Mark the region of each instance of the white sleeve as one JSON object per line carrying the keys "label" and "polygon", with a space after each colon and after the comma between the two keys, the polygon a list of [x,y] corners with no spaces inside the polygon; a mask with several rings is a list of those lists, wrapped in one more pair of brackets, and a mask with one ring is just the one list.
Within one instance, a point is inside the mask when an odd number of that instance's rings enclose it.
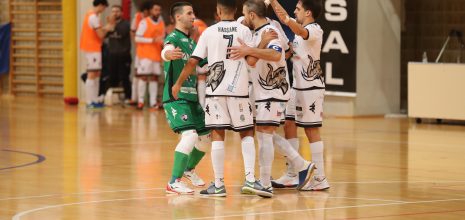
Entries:
{"label": "white sleeve", "polygon": [[322,39],[323,35],[323,30],[317,25],[310,25],[305,28],[308,30],[309,36],[306,40],[310,41],[314,41],[317,40]]}
{"label": "white sleeve", "polygon": [[131,31],[137,31],[136,26],[137,28],[136,18],[134,18],[131,23],[131,28],[130,26]]}
{"label": "white sleeve", "polygon": [[244,38],[243,40],[246,45],[250,47],[256,47],[254,43],[253,38],[252,32],[248,29],[244,29]]}
{"label": "white sleeve", "polygon": [[278,21],[274,20],[272,20],[273,25],[279,32],[282,38],[283,44],[284,44],[283,47],[285,48],[282,48],[286,51],[290,49],[289,44],[288,46],[289,40],[281,25]]}
{"label": "white sleeve", "polygon": [[283,46],[281,40],[277,39],[275,39],[271,41],[270,42],[267,46],[267,49],[272,49],[276,51],[281,53],[283,50]]}
{"label": "white sleeve", "polygon": [[141,21],[138,28],[136,32],[135,42],[138,43],[152,43],[153,41],[153,39],[151,38],[147,38],[143,37],[147,28],[147,25],[146,20],[142,20],[144,21]]}
{"label": "white sleeve", "polygon": [[101,26],[99,17],[95,14],[94,14],[90,16],[88,22],[89,22],[89,26],[93,29],[95,30],[96,29],[100,28]]}
{"label": "white sleeve", "polygon": [[208,55],[208,31],[204,31],[200,37],[196,47],[191,57],[195,57],[200,59],[201,60],[205,59]]}
{"label": "white sleeve", "polygon": [[165,56],[166,52],[172,50],[176,49],[175,48],[174,45],[170,44],[166,44],[163,49],[161,53],[161,56],[164,61],[169,61],[171,60],[167,60]]}

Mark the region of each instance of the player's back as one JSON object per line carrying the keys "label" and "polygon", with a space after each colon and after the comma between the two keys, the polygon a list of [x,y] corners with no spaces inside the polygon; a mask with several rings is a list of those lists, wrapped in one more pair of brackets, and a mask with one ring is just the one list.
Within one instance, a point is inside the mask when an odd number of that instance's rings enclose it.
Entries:
{"label": "player's back", "polygon": [[240,44],[239,39],[243,40],[247,45],[251,46],[253,45],[251,32],[247,27],[235,21],[221,21],[216,24],[206,29],[200,37],[197,47],[194,52],[193,56],[201,59],[208,58],[208,64],[210,71],[207,77],[207,95],[214,96],[228,96],[243,97],[248,96],[248,79],[247,64],[245,59],[233,60],[230,57],[228,48],[232,46],[239,46]]}

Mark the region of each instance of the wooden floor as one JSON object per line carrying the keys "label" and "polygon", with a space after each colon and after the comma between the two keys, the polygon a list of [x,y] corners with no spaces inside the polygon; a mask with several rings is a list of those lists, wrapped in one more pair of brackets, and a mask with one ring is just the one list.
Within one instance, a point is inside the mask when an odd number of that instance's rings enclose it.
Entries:
{"label": "wooden floor", "polygon": [[[178,137],[168,129],[163,112],[141,112],[128,108],[114,107],[99,111],[88,111],[84,108],[68,107],[58,101],[29,98],[18,98],[14,100],[0,99],[0,219],[206,219],[412,219],[465,219],[465,126],[455,125],[414,124],[405,119],[364,118],[354,119],[326,118],[322,133],[326,148],[326,169],[332,188],[326,192],[297,192],[293,190],[276,190],[274,199],[262,199],[256,196],[245,196],[240,194],[239,188],[243,182],[241,149],[238,135],[230,133],[227,137],[226,172],[227,198],[202,198],[198,196],[167,196],[163,190],[170,175],[173,152]],[[208,155],[200,164],[197,170],[205,180],[210,181],[213,175],[210,159]],[[280,176],[285,166],[283,157],[276,155],[272,176]],[[303,145],[302,154],[310,160],[309,148]],[[306,142],[303,133],[299,130],[301,143]]]}

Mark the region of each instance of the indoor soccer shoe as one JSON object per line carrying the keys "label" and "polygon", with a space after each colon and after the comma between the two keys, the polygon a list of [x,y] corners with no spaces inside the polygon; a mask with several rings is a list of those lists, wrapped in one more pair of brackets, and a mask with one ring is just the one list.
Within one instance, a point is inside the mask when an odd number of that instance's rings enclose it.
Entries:
{"label": "indoor soccer shoe", "polygon": [[168,183],[168,184],[166,188],[166,192],[172,194],[186,194],[190,195],[194,194],[194,190],[190,189],[186,184],[179,179],[178,179],[173,183]]}
{"label": "indoor soccer shoe", "polygon": [[308,163],[307,168],[299,172],[298,176],[299,178],[299,183],[297,187],[296,188],[297,190],[301,190],[309,181],[312,178],[313,172],[315,168],[315,164],[311,162],[306,162]]}
{"label": "indoor soccer shoe", "polygon": [[328,182],[326,177],[320,177],[314,176],[309,182],[309,183],[302,188],[302,191],[321,191],[326,190],[330,188],[330,186]]}
{"label": "indoor soccer shoe", "polygon": [[191,184],[197,187],[201,187],[205,186],[205,182],[193,171],[195,170],[190,170],[192,171],[185,171],[183,175],[183,176],[191,182]]}
{"label": "indoor soccer shoe", "polygon": [[284,175],[277,179],[271,181],[273,187],[276,188],[296,188],[299,182],[299,179],[297,175],[290,175],[289,173],[285,173]]}
{"label": "indoor soccer shoe", "polygon": [[214,183],[210,183],[212,184],[206,189],[201,191],[200,194],[200,195],[205,196],[220,197],[224,197],[226,196],[226,192],[225,187],[224,185],[218,188],[216,187]]}

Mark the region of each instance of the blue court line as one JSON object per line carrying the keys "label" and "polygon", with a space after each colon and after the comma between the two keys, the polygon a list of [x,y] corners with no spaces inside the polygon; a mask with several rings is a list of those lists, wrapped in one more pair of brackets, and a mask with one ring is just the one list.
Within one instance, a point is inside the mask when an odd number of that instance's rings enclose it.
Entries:
{"label": "blue court line", "polygon": [[46,157],[42,155],[32,153],[28,152],[17,151],[13,150],[4,149],[0,150],[3,151],[17,153],[29,155],[31,155],[37,158],[37,160],[36,161],[25,164],[15,166],[0,168],[0,171],[7,170],[24,167],[29,166],[36,164],[38,164],[46,160]]}

